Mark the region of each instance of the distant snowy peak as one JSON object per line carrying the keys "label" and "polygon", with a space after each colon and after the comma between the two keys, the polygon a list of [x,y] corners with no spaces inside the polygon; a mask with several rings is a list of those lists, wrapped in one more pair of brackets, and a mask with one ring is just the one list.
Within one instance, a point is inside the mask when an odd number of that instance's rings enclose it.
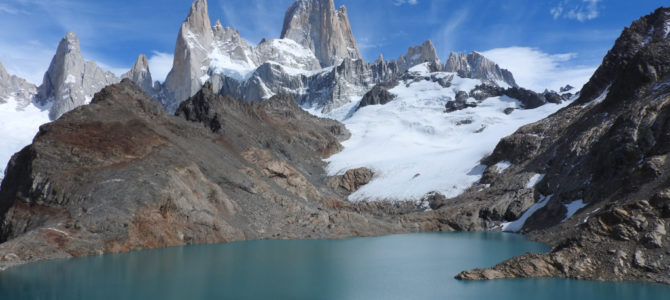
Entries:
{"label": "distant snowy peak", "polygon": [[434,63],[437,65],[441,65],[441,61],[438,57],[437,52],[431,40],[428,40],[421,44],[417,46],[413,46],[409,48],[407,53],[402,60],[405,64],[406,68],[410,68],[417,65],[425,62]]}
{"label": "distant snowy peak", "polygon": [[[236,29],[223,26],[221,21],[217,20],[211,28],[208,10],[207,0],[197,0],[192,4],[188,15],[181,27],[176,42],[173,67],[167,77],[159,98],[168,111],[174,111],[180,103],[196,93],[206,81],[212,81],[215,87],[226,87],[228,91],[239,89],[241,84],[245,82],[258,72],[258,68],[266,63],[274,63],[282,65],[285,70],[294,70],[311,71],[320,69],[320,62],[311,50],[290,39],[281,39],[265,40],[255,47],[242,38]],[[273,95],[261,85],[257,87],[247,88],[244,92],[237,91],[235,95],[243,95],[264,96]],[[260,100],[264,98],[255,98],[248,101]],[[256,92],[247,92],[251,89],[256,89]]]}
{"label": "distant snowy peak", "polygon": [[0,105],[13,101],[17,102],[17,109],[21,109],[30,104],[32,99],[37,91],[36,86],[19,77],[9,74],[0,61]]}
{"label": "distant snowy peak", "polygon": [[41,105],[51,105],[49,116],[53,121],[66,112],[70,111],[78,106],[86,104],[91,100],[94,94],[106,86],[120,81],[113,73],[104,71],[98,67],[96,63],[91,61],[85,61],[81,53],[80,48],[79,41],[75,33],[70,32],[62,39],[40,86],[35,101]]}
{"label": "distant snowy peak", "polygon": [[458,73],[460,77],[479,79],[484,79],[492,81],[496,83],[504,83],[512,87],[518,87],[511,72],[505,69],[500,68],[496,63],[490,60],[478,52],[473,52],[467,55],[463,53],[459,54],[451,53],[444,67],[444,71]]}
{"label": "distant snowy peak", "polygon": [[322,67],[327,67],[337,64],[344,59],[362,59],[351,28],[346,9],[343,5],[336,11],[333,0],[297,0],[286,12],[281,35],[282,39],[290,39],[311,50],[319,60]]}
{"label": "distant snowy peak", "polygon": [[123,74],[121,78],[127,78],[131,80],[136,84],[144,91],[149,94],[154,94],[154,88],[151,74],[147,57],[143,54],[140,54],[138,57],[136,62],[131,70],[127,73]]}

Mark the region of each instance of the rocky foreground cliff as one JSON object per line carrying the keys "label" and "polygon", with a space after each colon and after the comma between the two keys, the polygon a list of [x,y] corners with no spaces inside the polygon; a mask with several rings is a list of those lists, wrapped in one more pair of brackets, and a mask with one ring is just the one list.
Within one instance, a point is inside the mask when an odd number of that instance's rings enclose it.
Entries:
{"label": "rocky foreground cliff", "polygon": [[[670,219],[670,41],[670,8],[660,8],[652,14],[642,18],[625,30],[594,75],[573,104],[544,120],[521,128],[513,135],[502,140],[484,163],[490,165],[478,187],[463,195],[463,200],[487,197],[500,199],[497,204],[479,212],[483,222],[492,230],[502,222],[503,229],[513,227],[529,234],[533,238],[555,246],[548,254],[530,254],[511,259],[491,268],[462,272],[457,279],[490,279],[520,277],[561,277],[598,280],[628,280],[670,283],[670,241],[668,234]],[[521,222],[506,223],[521,217],[517,212],[529,210]],[[510,166],[501,170],[500,165]],[[500,205],[506,202],[514,205]]]}

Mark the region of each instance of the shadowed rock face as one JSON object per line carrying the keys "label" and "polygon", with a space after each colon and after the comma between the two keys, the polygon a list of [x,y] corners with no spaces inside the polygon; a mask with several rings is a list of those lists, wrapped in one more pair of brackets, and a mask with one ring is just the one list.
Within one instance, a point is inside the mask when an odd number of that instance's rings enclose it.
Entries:
{"label": "shadowed rock face", "polygon": [[337,64],[343,59],[347,58],[354,59],[362,59],[352,32],[347,13],[346,8],[343,6],[336,10],[334,4],[333,0],[298,0],[286,12],[281,35],[282,39],[287,38],[297,42],[306,48],[312,50],[320,62],[322,67],[325,67]]}
{"label": "shadowed rock face", "polygon": [[[529,217],[522,229],[535,239],[552,244],[554,248],[547,254],[530,254],[509,260],[491,268],[462,272],[457,279],[489,279],[519,277],[562,277],[597,280],[631,280],[670,283],[670,240],[667,235],[670,218],[670,158],[670,137],[667,133],[670,127],[670,41],[659,25],[670,24],[670,9],[662,8],[636,22],[624,32],[588,84],[577,102],[542,121],[522,127],[514,134],[502,140],[491,155],[482,162],[490,167],[503,160],[514,163],[501,174],[489,168],[480,182],[491,186],[481,191],[473,190],[462,196],[462,200],[485,197],[501,199],[529,206],[528,192],[537,200],[542,195],[553,195],[544,206]],[[498,203],[479,213],[491,227],[501,221],[513,221],[504,215],[506,207]],[[570,205],[580,200],[587,205],[568,216]],[[528,185],[533,174],[546,174],[536,186]]]}
{"label": "shadowed rock face", "polygon": [[33,143],[14,156],[9,164],[0,192],[0,269],[38,260],[81,256],[188,244],[274,238],[335,238],[427,230],[452,230],[438,221],[435,212],[423,212],[414,204],[353,204],[344,200],[348,193],[369,181],[372,172],[362,170],[349,171],[335,190],[326,186],[323,158],[341,150],[339,142],[350,135],[345,127],[336,121],[317,118],[300,109],[290,96],[276,96],[264,102],[251,104],[214,93],[209,85],[179,106],[177,116],[168,115],[159,103],[126,78],[119,84],[110,86],[97,94],[90,105],[79,107],[41,128]]}
{"label": "shadowed rock face", "polygon": [[106,72],[99,68],[95,62],[86,62],[81,54],[78,37],[70,31],[60,42],[56,53],[52,60],[48,70],[45,74],[42,85],[39,87],[36,102],[42,105],[53,104],[48,115],[53,120],[59,118],[64,113],[84,104],[91,100],[94,94],[99,91],[107,85],[119,82],[118,78],[110,72]]}

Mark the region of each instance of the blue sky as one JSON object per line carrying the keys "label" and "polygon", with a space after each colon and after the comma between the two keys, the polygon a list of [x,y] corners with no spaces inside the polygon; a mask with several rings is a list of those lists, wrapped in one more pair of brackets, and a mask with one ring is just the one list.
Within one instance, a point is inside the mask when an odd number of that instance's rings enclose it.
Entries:
{"label": "blue sky", "polygon": [[[354,33],[364,58],[372,62],[382,52],[386,58],[396,58],[406,52],[408,47],[432,39],[441,58],[446,59],[451,51],[460,52],[481,51],[512,70],[521,83],[536,89],[545,86],[554,87],[565,78],[583,82],[598,65],[623,28],[635,20],[668,2],[664,0],[490,0],[335,0],[336,6],[346,5]],[[96,61],[103,67],[118,73],[130,68],[138,53],[145,53],[151,58],[153,71],[160,80],[169,69],[176,36],[181,22],[185,19],[192,0],[3,0],[0,4],[0,58],[9,72],[39,83],[61,37],[69,30],[78,33],[85,58]],[[263,37],[274,38],[279,36],[285,11],[294,0],[209,0],[211,22],[220,18],[223,24],[237,28],[244,38],[255,44]]]}

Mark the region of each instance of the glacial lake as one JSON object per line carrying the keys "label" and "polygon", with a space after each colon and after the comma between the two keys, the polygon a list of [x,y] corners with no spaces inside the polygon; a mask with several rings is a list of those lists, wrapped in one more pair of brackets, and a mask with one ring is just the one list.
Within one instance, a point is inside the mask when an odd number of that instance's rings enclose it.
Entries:
{"label": "glacial lake", "polygon": [[0,272],[0,299],[496,299],[661,299],[670,295],[670,286],[634,283],[608,283],[553,279],[520,279],[479,282],[458,281],[452,278],[462,270],[493,265],[507,258],[529,252],[543,252],[549,250],[545,245],[530,242],[517,235],[501,233],[423,233],[369,238],[358,238],[339,240],[256,241],[179,247],[65,260],[41,262]]}

